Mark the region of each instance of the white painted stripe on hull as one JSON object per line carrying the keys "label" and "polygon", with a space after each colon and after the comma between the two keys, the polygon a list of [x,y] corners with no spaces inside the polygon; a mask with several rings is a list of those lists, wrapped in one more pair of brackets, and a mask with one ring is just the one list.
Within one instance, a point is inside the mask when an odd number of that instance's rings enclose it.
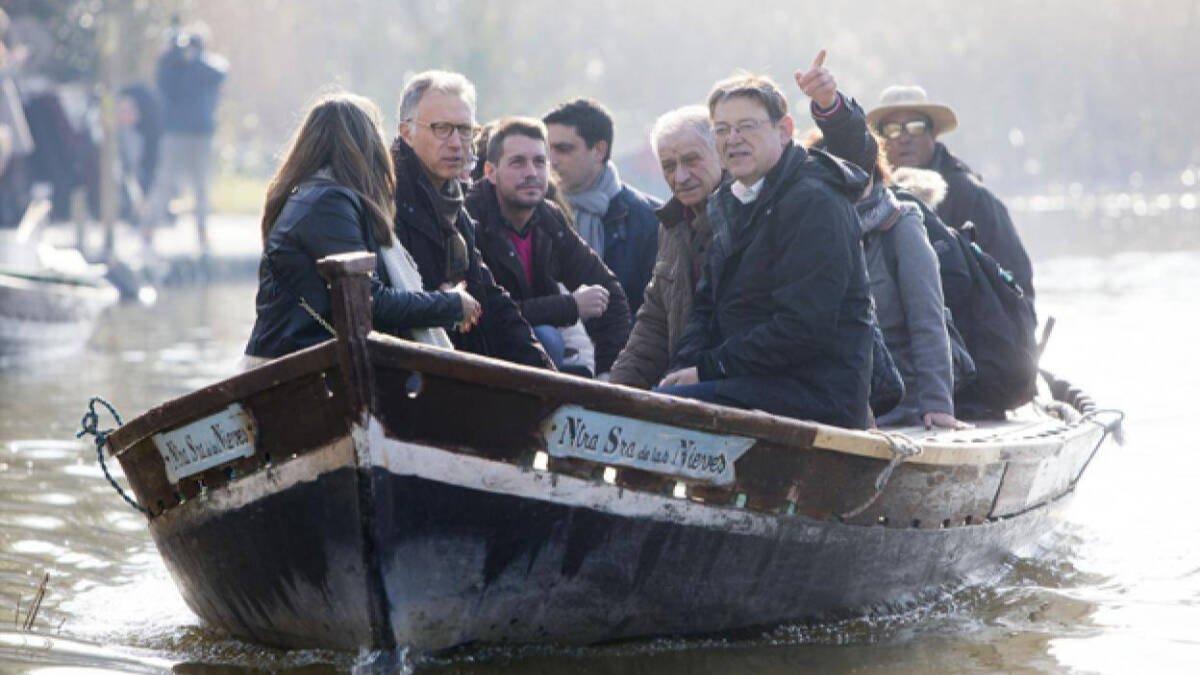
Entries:
{"label": "white painted stripe on hull", "polygon": [[[689,500],[628,490],[616,486],[451,452],[434,447],[399,440],[386,436],[382,424],[375,418],[370,419],[367,432],[374,460],[380,468],[398,476],[412,476],[459,487],[589,509],[620,516],[708,528],[732,533],[765,536],[775,536],[781,524],[776,517],[730,507],[707,505]],[[821,528],[795,522],[799,536],[819,536]]]}
{"label": "white painted stripe on hull", "polygon": [[276,494],[296,485],[317,480],[324,474],[342,468],[353,468],[356,462],[352,437],[342,437],[323,447],[292,459],[278,463],[232,482],[221,488],[189,500],[151,520],[150,527],[160,530],[190,526],[197,519],[239,509],[272,494]]}

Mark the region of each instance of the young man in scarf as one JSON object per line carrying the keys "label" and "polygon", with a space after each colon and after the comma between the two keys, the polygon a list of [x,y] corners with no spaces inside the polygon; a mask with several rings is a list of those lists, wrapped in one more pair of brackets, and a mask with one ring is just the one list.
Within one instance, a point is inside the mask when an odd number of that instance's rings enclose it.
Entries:
{"label": "young man in scarf", "polygon": [[661,205],[659,201],[623,184],[611,156],[614,135],[612,116],[596,101],[581,98],[557,106],[542,118],[548,129],[551,164],[572,209],[578,233],[616,275],[626,293],[631,313],[635,315],[642,303],[644,290],[651,277],[657,250],[658,221],[655,212]]}
{"label": "young man in scarf", "polygon": [[474,238],[474,227],[464,207],[463,190],[458,178],[470,155],[470,143],[475,130],[475,87],[463,74],[443,71],[427,71],[410,78],[402,93],[399,109],[400,131],[391,148],[396,171],[396,236],[416,262],[426,291],[466,284],[466,290],[484,307],[479,325],[468,333],[454,331],[450,338],[458,349],[536,367],[554,368],[509,295],[496,284],[490,271],[482,262]]}

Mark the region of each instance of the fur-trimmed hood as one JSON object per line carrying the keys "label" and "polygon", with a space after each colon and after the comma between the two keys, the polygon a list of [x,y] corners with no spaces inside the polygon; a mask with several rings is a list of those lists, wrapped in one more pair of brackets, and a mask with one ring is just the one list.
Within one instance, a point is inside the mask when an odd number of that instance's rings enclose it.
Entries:
{"label": "fur-trimmed hood", "polygon": [[894,184],[914,194],[923,201],[932,209],[936,209],[946,196],[948,185],[944,179],[937,171],[906,167],[895,169],[892,173],[892,179]]}

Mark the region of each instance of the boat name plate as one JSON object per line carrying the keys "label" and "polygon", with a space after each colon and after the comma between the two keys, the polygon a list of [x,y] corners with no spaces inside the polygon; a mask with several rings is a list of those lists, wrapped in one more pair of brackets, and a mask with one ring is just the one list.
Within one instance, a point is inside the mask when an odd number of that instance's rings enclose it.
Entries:
{"label": "boat name plate", "polygon": [[755,442],[753,438],[709,433],[588,410],[576,405],[565,405],[558,408],[542,425],[542,432],[549,455],[556,457],[577,458],[610,465],[629,467],[661,474],[672,475],[721,486],[733,484],[735,478],[734,464]]}
{"label": "boat name plate", "polygon": [[172,483],[235,459],[254,456],[255,450],[255,426],[253,418],[240,404],[234,403],[219,412],[168,432],[153,435],[153,442],[163,458],[168,480]]}

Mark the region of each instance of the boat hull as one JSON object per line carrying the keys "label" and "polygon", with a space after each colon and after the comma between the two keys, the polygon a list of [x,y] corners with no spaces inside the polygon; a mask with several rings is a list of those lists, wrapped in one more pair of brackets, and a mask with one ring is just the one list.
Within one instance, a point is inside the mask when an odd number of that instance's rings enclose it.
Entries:
{"label": "boat hull", "polygon": [[[595,643],[635,637],[704,634],[839,616],[847,612],[911,602],[933,589],[995,573],[1009,556],[1054,526],[1066,498],[1023,516],[972,527],[909,529],[855,526],[796,515],[767,515],[666,496],[615,490],[611,485],[458,455],[438,448],[392,439],[375,430],[369,435],[371,466],[357,469],[348,461],[354,442],[348,437],[273,472],[249,478],[222,496],[189,502],[151,524],[155,539],[190,606],[205,619],[238,637],[277,646],[351,648],[366,644],[401,645],[432,651],[469,643]],[[365,521],[357,506],[363,488],[373,496],[373,514]]]}

